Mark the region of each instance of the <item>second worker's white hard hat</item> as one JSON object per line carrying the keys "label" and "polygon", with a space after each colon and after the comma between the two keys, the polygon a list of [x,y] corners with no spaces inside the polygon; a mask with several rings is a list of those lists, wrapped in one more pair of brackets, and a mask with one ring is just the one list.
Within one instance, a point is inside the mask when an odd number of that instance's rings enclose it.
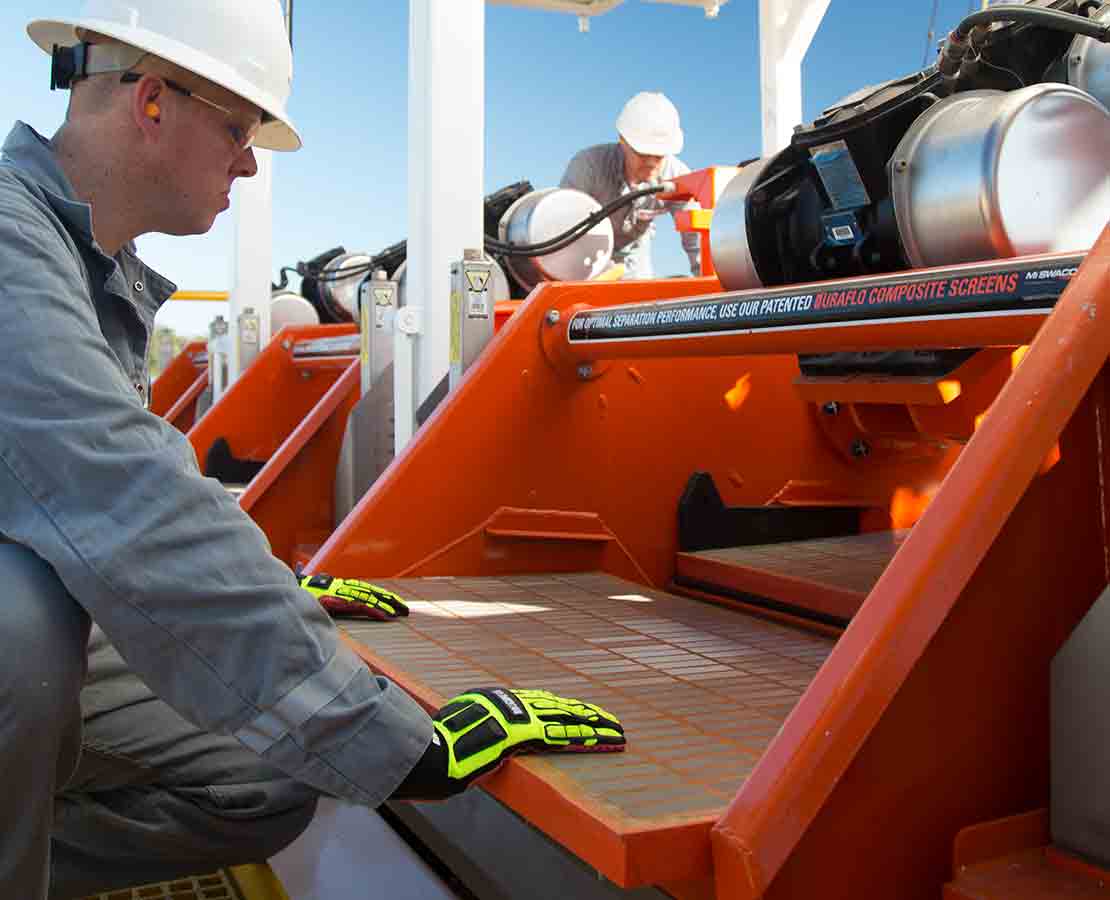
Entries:
{"label": "second worker's white hard hat", "polygon": [[55,45],[67,47],[80,43],[84,32],[95,32],[164,59],[227,90],[262,110],[265,118],[254,143],[258,147],[276,150],[297,150],[302,142],[286,110],[292,77],[292,55],[279,0],[86,0],[80,16],[70,19],[39,19],[26,26],[30,38],[49,54]]}
{"label": "second worker's white hard hat", "polygon": [[621,137],[640,155],[660,156],[675,155],[683,148],[684,137],[676,107],[664,94],[656,92],[640,92],[626,103],[616,121],[616,128]]}

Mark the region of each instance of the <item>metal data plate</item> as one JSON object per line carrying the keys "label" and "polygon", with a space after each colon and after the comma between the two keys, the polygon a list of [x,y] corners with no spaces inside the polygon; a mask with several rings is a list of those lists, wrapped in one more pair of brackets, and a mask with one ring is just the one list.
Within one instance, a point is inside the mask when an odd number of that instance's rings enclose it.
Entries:
{"label": "metal data plate", "polygon": [[464,261],[462,268],[463,280],[463,287],[465,296],[464,311],[467,318],[489,318],[491,310],[489,286],[492,274],[492,266],[489,262]]}
{"label": "metal data plate", "polygon": [[871,200],[845,141],[839,140],[812,148],[810,152],[811,160],[816,169],[834,210],[847,210],[867,206]]}
{"label": "metal data plate", "polygon": [[380,329],[390,328],[392,324],[392,316],[397,306],[397,286],[396,282],[385,280],[367,280],[362,284],[360,303],[370,303],[373,310],[373,323],[375,328]]}
{"label": "metal data plate", "polygon": [[354,334],[323,338],[319,338],[298,342],[293,346],[293,357],[298,358],[325,356],[357,356],[360,351],[360,334]]}
{"label": "metal data plate", "polygon": [[490,261],[483,259],[465,259],[451,266],[451,322],[449,359],[452,386],[456,383],[466,369],[479,355],[493,335],[493,300],[490,293],[493,283],[493,267]]}

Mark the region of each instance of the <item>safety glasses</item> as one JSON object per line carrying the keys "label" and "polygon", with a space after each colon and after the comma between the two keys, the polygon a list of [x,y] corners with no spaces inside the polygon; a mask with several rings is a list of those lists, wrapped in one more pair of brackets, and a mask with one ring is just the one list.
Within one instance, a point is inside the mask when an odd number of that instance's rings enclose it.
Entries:
{"label": "safety glasses", "polygon": [[[227,119],[228,134],[234,145],[241,153],[252,147],[262,123],[261,119],[241,112],[237,112],[200,95],[189,89],[169,79],[161,78],[167,87],[176,92],[224,113]],[[121,83],[135,83],[142,77],[143,73],[128,71],[121,76]]]}

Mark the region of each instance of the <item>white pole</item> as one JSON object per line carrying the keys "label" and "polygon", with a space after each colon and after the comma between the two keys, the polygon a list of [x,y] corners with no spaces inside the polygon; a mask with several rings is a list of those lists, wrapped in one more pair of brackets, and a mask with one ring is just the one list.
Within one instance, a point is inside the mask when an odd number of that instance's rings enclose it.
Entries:
{"label": "white pole", "polygon": [[253,308],[259,319],[259,348],[265,347],[270,338],[270,306],[272,259],[272,152],[267,150],[254,149],[258,170],[254,177],[236,179],[233,188],[233,206],[235,213],[234,252],[232,263],[232,286],[229,296],[229,362],[228,385],[236,380],[243,368],[239,356],[239,317],[244,308]]}
{"label": "white pole", "polygon": [[801,64],[831,0],[759,0],[762,130],[762,155],[766,158],[789,145],[794,126],[802,122]]}
{"label": "white pole", "polygon": [[[448,372],[450,344],[450,263],[461,259],[465,248],[481,248],[483,230],[484,96],[484,0],[410,0],[408,230],[405,304],[423,308],[420,337],[414,351],[415,388],[410,402],[419,405]],[[402,447],[411,433],[411,411],[398,403],[396,407],[397,447]],[[406,373],[396,368],[396,379],[405,379]],[[404,387],[398,386],[396,400],[401,401]]]}

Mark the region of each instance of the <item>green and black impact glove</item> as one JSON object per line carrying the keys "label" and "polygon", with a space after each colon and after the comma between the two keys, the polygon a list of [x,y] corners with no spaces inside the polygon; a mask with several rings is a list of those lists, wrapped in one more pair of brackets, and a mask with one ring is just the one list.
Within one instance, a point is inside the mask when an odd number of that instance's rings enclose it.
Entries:
{"label": "green and black impact glove", "polygon": [[347,616],[386,620],[409,615],[409,609],[397,594],[362,580],[336,578],[326,575],[303,576],[299,581],[300,586],[315,596],[328,612],[335,616]]}
{"label": "green and black impact glove", "polygon": [[611,752],[624,750],[626,743],[623,727],[616,717],[598,706],[576,699],[563,698],[543,690],[522,690],[494,687],[471,690],[454,698],[433,715],[433,739],[423,757],[393,796],[404,799],[439,799],[460,792],[480,777],[492,772],[510,755],[527,752]]}

